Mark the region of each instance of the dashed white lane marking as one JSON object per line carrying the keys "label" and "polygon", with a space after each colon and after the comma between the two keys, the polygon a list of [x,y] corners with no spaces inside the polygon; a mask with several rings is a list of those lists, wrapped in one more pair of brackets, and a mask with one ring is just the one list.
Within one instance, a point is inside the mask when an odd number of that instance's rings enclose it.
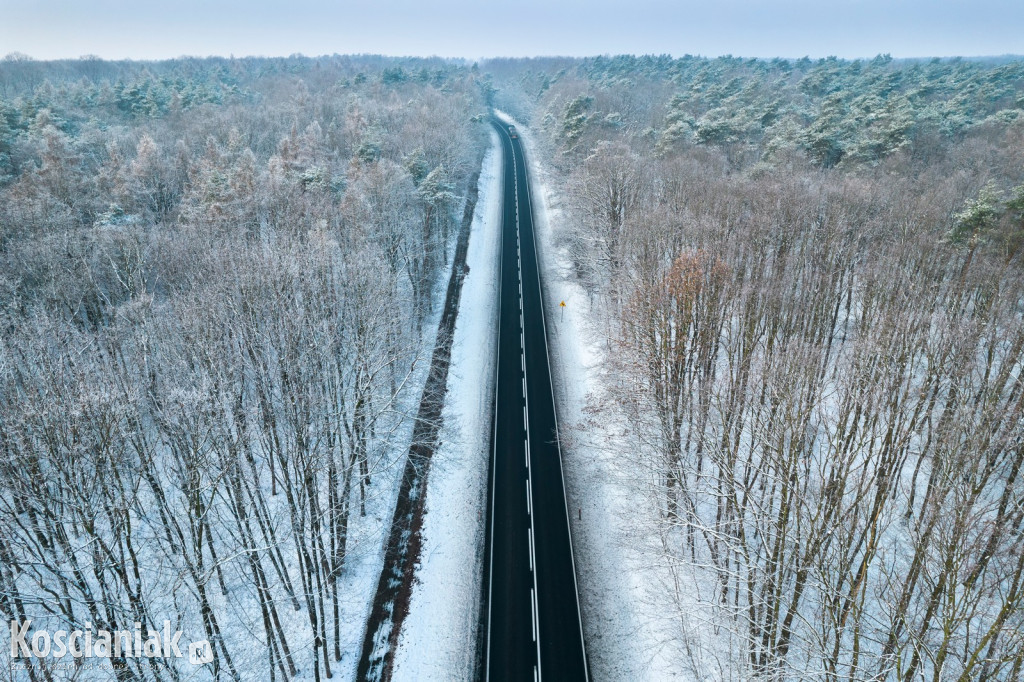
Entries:
{"label": "dashed white lane marking", "polygon": [[[526,484],[526,489],[527,507],[528,515],[532,515],[532,505],[530,489],[530,482],[527,477]],[[532,543],[531,548],[532,550]]]}
{"label": "dashed white lane marking", "polygon": [[531,606],[532,622],[533,640],[537,642],[537,608],[536,595],[534,590],[532,587],[530,591],[531,595]]}
{"label": "dashed white lane marking", "polygon": [[534,550],[532,533],[532,529],[528,527],[528,548],[530,563],[530,568],[531,572],[534,571]]}
{"label": "dashed white lane marking", "polygon": [[[532,535],[533,521],[531,512],[530,518],[531,568],[534,586],[531,590],[531,599],[533,634],[533,638],[536,645],[536,663],[534,667],[534,681],[538,682],[542,679],[541,672],[541,653],[538,633],[539,629],[539,612],[537,600],[537,580],[536,571],[533,571],[533,560]],[[519,216],[518,163],[515,151],[515,146],[509,138],[512,149],[516,226],[518,273],[520,288],[520,299],[522,298],[522,290],[521,238]],[[528,475],[527,481],[528,507],[532,503],[529,499],[530,446],[529,439],[529,427],[526,410],[524,405],[524,422],[526,431],[525,446],[525,456]],[[520,300],[520,329],[521,355],[525,356],[524,326],[522,312],[522,301]],[[525,359],[523,359],[523,369],[525,381]],[[528,400],[524,390],[524,399]]]}

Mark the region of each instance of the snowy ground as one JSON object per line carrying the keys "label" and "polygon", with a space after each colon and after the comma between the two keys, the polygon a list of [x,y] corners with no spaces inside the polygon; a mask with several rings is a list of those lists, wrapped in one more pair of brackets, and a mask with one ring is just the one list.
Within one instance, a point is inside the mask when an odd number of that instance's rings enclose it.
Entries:
{"label": "snowy ground", "polygon": [[[645,507],[644,501],[635,499],[625,481],[642,472],[630,472],[614,446],[616,424],[603,413],[601,425],[594,424],[584,411],[589,401],[600,401],[604,393],[602,373],[606,352],[599,318],[591,312],[587,295],[575,280],[565,249],[557,242],[562,216],[554,186],[541,164],[536,142],[522,124],[499,111],[499,116],[516,125],[527,151],[549,334],[549,345],[559,419],[566,442],[562,451],[587,650],[593,680],[609,681],[660,680],[674,677],[660,641],[665,641],[651,612],[651,599],[658,591],[653,581],[656,577],[643,561],[652,548],[643,547],[635,530]],[[586,443],[601,442],[604,447],[592,448]]]}
{"label": "snowy ground", "polygon": [[483,161],[467,256],[469,272],[464,283],[454,337],[450,373],[439,446],[433,456],[428,480],[421,561],[416,573],[409,613],[403,625],[393,669],[393,680],[471,680],[474,669],[481,588],[487,472],[490,450],[492,397],[494,386],[498,292],[502,170],[500,147],[496,133],[492,133],[492,144]]}

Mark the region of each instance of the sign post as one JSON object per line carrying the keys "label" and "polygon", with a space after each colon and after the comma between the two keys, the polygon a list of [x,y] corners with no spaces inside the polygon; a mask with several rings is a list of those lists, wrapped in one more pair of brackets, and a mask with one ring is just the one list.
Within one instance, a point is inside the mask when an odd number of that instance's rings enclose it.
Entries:
{"label": "sign post", "polygon": [[563,299],[560,303],[560,321],[565,318],[564,317],[564,312],[566,305],[565,301]]}

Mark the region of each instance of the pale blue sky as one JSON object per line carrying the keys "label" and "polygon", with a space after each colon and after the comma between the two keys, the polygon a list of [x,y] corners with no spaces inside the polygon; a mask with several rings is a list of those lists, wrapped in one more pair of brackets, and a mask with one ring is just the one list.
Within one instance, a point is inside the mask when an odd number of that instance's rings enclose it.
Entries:
{"label": "pale blue sky", "polygon": [[887,52],[896,57],[928,56],[1024,54],[1024,0],[705,0],[525,0],[515,3],[496,3],[483,0],[290,0],[0,0],[0,55],[16,51],[38,58],[72,58],[91,53],[106,58],[164,58],[185,55],[267,55],[351,53],[467,57],[652,53],[785,57],[813,56],[868,57]]}

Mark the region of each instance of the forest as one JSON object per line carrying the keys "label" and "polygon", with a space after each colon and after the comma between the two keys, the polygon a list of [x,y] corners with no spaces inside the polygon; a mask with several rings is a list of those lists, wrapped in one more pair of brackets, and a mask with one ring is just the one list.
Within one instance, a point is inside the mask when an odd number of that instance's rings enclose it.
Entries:
{"label": "forest", "polygon": [[[316,679],[352,676],[368,603],[367,588],[394,503],[395,481],[410,442],[411,418],[433,346],[430,321],[438,313],[437,287],[446,277],[467,184],[485,149],[486,89],[470,66],[444,60],[343,57],[268,59],[182,59],[162,62],[36,61],[11,54],[0,63],[0,543],[0,613],[4,621],[32,621],[34,630],[159,631],[165,619],[189,641],[208,640],[212,647],[211,679]],[[57,669],[53,659],[27,659],[25,669],[0,671],[4,679],[181,680],[194,674],[187,658],[118,658],[113,670]]]}
{"label": "forest", "polygon": [[[1019,680],[1024,672],[1024,312],[1024,62],[1017,60],[895,60],[883,55],[870,60],[762,60],[663,56],[489,61],[497,85],[496,104],[531,125],[564,215],[555,237],[590,300],[591,322],[603,338],[606,394],[594,397],[591,421],[577,426],[587,447],[609,450],[629,492],[628,544],[642,546],[653,587],[644,599],[660,648],[682,679],[749,680]],[[623,423],[621,435],[603,425]]]}
{"label": "forest", "polygon": [[[42,629],[157,630],[166,619],[189,640],[210,641],[213,679],[352,678],[371,588],[434,339],[433,326],[469,184],[487,148],[491,106],[522,121],[562,207],[556,238],[586,296],[606,360],[591,423],[574,425],[574,439],[615,456],[615,475],[632,495],[627,524],[652,588],[643,601],[661,652],[681,679],[752,680],[1006,681],[1024,677],[1024,63],[1018,59],[757,59],[669,56],[456,60],[347,56],[110,62],[95,58],[42,62],[12,53],[0,63],[0,617]],[[118,658],[117,680],[190,680],[187,658]],[[107,680],[110,671],[60,670],[40,658],[0,680]]]}

